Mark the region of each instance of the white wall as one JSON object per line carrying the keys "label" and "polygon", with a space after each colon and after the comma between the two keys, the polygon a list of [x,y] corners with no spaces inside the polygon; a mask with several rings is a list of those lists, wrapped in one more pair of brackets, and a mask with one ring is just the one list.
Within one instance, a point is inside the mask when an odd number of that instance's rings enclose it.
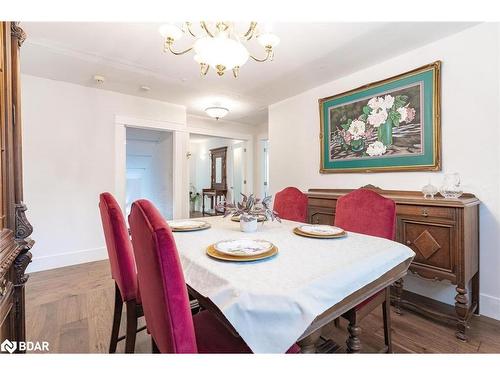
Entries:
{"label": "white wall", "polygon": [[[500,198],[499,105],[500,101],[499,52],[499,24],[482,24],[405,54],[318,87],[270,106],[269,113],[270,157],[270,190],[275,192],[291,184],[305,190],[312,188],[356,188],[369,183],[388,189],[419,190],[430,178],[433,184],[440,185],[445,172],[458,171],[461,175],[466,191],[473,193],[482,201],[480,209],[480,221],[481,313],[500,320],[500,253],[497,248],[500,241]],[[320,156],[318,99],[346,91],[435,61],[442,60],[442,138],[443,171],[431,173],[419,172],[337,174],[323,175],[319,173]],[[414,277],[407,277],[407,286],[412,290],[452,304],[455,292],[448,284],[424,282]]]}
{"label": "white wall", "polygon": [[115,115],[123,115],[185,124],[186,112],[184,107],[163,102],[26,75],[22,75],[24,191],[24,197],[29,209],[27,213],[34,228],[33,238],[37,241],[33,251],[33,263],[28,267],[29,272],[107,258],[98,209],[98,195],[105,191],[115,192]]}

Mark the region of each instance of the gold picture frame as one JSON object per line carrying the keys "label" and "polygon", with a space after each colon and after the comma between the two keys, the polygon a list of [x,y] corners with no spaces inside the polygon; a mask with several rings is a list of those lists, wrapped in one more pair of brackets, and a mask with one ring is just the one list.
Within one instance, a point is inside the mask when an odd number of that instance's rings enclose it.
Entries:
{"label": "gold picture frame", "polygon": [[[389,172],[402,171],[441,171],[441,61],[436,61],[420,67],[382,80],[370,83],[342,93],[327,97],[318,100],[320,116],[320,174],[331,173]],[[325,121],[325,113],[330,114],[328,110],[336,105],[341,106],[338,102],[343,101],[349,103],[365,101],[372,96],[377,96],[376,92],[382,92],[391,86],[393,91],[399,90],[397,85],[400,81],[402,86],[406,81],[419,79],[424,76],[427,82],[432,83],[431,87],[422,86],[425,91],[422,95],[423,99],[421,104],[425,111],[421,119],[422,134],[426,131],[426,136],[433,139],[429,142],[427,138],[422,142],[422,157],[411,160],[412,155],[398,157],[391,154],[390,165],[383,161],[388,157],[368,158],[364,155],[357,160],[354,156],[349,160],[334,161],[331,157],[332,152],[330,143],[331,125]],[[330,130],[329,137],[325,139],[326,130]],[[432,123],[427,124],[429,118]],[[352,97],[354,101],[348,102]],[[328,156],[328,162],[325,161]]]}

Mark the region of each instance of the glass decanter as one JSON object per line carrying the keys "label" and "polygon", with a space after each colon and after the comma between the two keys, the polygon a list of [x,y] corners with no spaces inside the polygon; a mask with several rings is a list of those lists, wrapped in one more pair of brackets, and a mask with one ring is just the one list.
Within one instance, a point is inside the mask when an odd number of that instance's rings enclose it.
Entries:
{"label": "glass decanter", "polygon": [[463,194],[463,190],[461,186],[460,177],[458,173],[447,173],[444,178],[443,183],[440,189],[440,192],[443,197],[449,199],[457,199]]}

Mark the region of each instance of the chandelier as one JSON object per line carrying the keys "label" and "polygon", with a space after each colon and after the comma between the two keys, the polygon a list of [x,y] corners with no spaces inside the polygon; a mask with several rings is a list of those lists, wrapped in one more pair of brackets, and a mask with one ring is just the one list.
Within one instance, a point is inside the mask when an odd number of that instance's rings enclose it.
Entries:
{"label": "chandelier", "polygon": [[[216,22],[215,27],[210,27],[204,20],[200,24],[201,32],[197,34],[193,31],[191,22],[186,22],[180,27],[173,24],[168,24],[162,25],[159,29],[160,34],[165,38],[164,48],[164,52],[169,51],[175,55],[182,55],[194,50],[194,59],[200,66],[201,75],[206,75],[211,66],[220,77],[227,71],[232,70],[233,76],[238,77],[240,67],[244,65],[247,61],[250,58],[257,62],[273,61],[274,55],[274,48],[280,41],[279,37],[269,31],[259,32],[256,22],[251,22],[246,32],[240,35],[236,32],[234,23],[230,22]],[[255,38],[264,49],[265,54],[263,58],[258,58],[251,55],[243,43]],[[194,43],[191,47],[181,51],[175,51],[173,47],[174,42],[180,39],[184,34],[188,34],[195,39]]]}

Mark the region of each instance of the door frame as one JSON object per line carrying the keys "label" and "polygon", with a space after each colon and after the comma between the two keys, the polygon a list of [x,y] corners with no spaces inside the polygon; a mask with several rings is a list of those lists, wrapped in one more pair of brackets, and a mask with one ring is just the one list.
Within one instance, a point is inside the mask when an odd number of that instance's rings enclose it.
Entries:
{"label": "door frame", "polygon": [[116,198],[122,209],[125,213],[126,189],[126,127],[154,130],[169,131],[173,132],[173,153],[172,157],[173,163],[173,175],[180,178],[174,178],[172,190],[173,191],[172,214],[174,219],[189,217],[189,162],[188,158],[189,148],[189,134],[197,134],[225,138],[243,140],[247,142],[246,162],[247,178],[247,186],[253,186],[253,150],[254,136],[250,134],[214,129],[198,127],[188,127],[185,122],[163,121],[151,120],[119,115],[115,115],[115,187],[114,191]]}

